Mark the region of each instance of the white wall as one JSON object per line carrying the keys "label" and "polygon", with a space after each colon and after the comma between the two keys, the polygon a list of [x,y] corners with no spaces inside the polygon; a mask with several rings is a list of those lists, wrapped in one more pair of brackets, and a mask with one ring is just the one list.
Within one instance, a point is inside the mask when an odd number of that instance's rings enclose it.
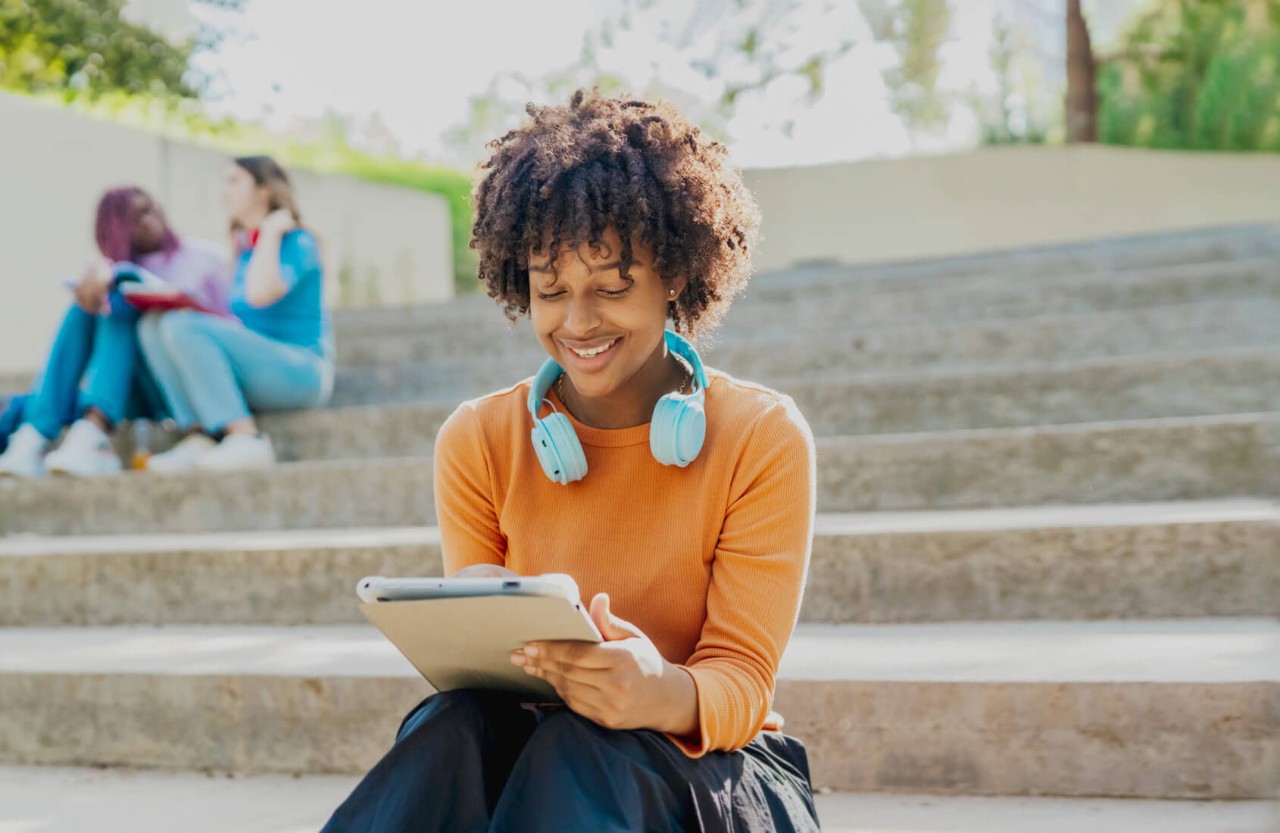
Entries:
{"label": "white wall", "polygon": [[[227,157],[215,151],[169,140],[12,95],[0,94],[0,311],[0,373],[34,371],[43,360],[54,329],[70,299],[60,280],[77,276],[94,251],[93,218],[96,201],[106,188],[135,183],[150,191],[162,203],[174,227],[184,235],[226,242],[226,222],[220,207],[220,179]],[[444,199],[437,195],[343,177],[292,171],[304,219],[322,238],[329,299],[337,306],[415,303],[448,299],[453,296],[453,268],[449,211]]]}
{"label": "white wall", "polygon": [[1059,148],[1028,147],[994,148],[954,155],[746,172],[746,179],[761,205],[763,238],[754,263],[759,272],[810,260],[826,259],[849,263],[970,253],[986,250],[1252,221],[1280,222],[1280,155],[1164,152],[1098,146]]}

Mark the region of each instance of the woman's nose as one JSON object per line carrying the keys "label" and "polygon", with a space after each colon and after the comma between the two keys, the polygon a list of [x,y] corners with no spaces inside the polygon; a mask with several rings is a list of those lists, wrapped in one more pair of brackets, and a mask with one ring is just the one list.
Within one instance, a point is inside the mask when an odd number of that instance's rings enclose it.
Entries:
{"label": "woman's nose", "polygon": [[594,299],[589,297],[570,299],[566,310],[565,329],[575,335],[586,335],[599,326],[600,318],[596,304]]}

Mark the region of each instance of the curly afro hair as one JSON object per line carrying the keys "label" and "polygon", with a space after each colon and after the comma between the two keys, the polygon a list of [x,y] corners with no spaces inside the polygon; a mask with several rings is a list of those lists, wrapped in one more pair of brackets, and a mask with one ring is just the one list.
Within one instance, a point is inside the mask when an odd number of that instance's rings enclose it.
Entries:
{"label": "curly afro hair", "polygon": [[597,91],[577,90],[567,106],[526,106],[530,119],[486,146],[494,149],[474,189],[475,218],[470,246],[481,255],[478,276],[512,321],[529,312],[529,253],[546,253],[554,264],[561,252],[603,246],[603,232],[612,225],[622,240],[621,275],[628,278],[633,258],[633,235],[653,251],[655,272],[668,284],[686,275],[686,288],[668,306],[676,330],[695,337],[708,334],[721,320],[735,294],[746,285],[759,225],[758,208],[737,171],[727,163],[725,146],[703,134],[669,104],[603,96]]}

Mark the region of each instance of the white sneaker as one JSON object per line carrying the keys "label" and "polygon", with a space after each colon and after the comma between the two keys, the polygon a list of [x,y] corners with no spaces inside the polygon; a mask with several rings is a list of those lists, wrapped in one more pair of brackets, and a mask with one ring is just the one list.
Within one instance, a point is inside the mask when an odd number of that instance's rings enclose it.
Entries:
{"label": "white sneaker", "polygon": [[7,449],[0,457],[0,477],[6,476],[22,478],[37,478],[43,476],[45,472],[44,464],[45,450],[50,442],[29,423],[23,423],[10,437]]}
{"label": "white sneaker", "polygon": [[202,433],[195,433],[186,437],[167,451],[150,456],[146,464],[146,470],[169,473],[194,469],[197,459],[217,446],[213,439]]}
{"label": "white sneaker", "polygon": [[268,436],[232,433],[228,435],[214,448],[199,457],[195,464],[200,470],[219,471],[264,468],[274,465],[276,458],[272,442]]}
{"label": "white sneaker", "polygon": [[109,436],[95,424],[84,419],[75,422],[67,432],[58,449],[48,454],[45,459],[45,466],[48,472],[79,477],[98,477],[118,474],[122,469],[122,463],[112,444]]}

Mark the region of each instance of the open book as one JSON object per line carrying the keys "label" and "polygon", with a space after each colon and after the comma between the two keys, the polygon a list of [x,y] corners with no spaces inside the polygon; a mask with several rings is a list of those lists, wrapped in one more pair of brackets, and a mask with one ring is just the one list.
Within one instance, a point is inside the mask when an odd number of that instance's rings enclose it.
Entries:
{"label": "open book", "polygon": [[227,316],[226,312],[214,309],[176,288],[147,269],[131,262],[119,262],[113,265],[113,286],[132,307],[144,311],[162,311],[188,309],[214,315]]}

